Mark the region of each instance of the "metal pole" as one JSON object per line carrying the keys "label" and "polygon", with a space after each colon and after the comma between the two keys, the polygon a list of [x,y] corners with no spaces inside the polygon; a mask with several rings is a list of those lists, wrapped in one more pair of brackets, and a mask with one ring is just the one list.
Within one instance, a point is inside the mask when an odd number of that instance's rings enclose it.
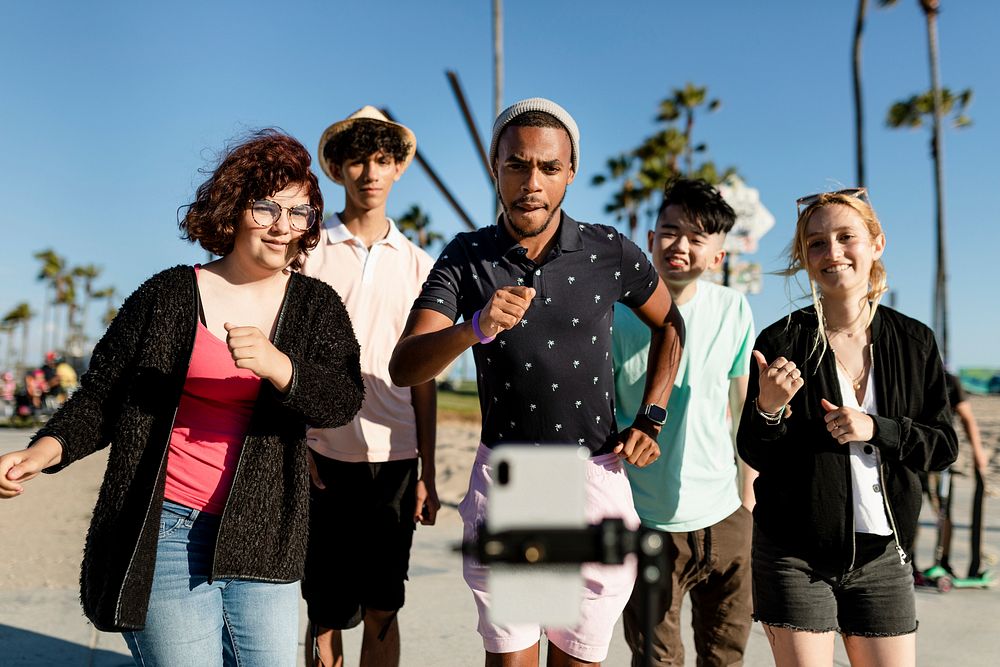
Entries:
{"label": "metal pole", "polygon": [[464,93],[456,72],[448,70],[446,75],[456,98],[475,147],[477,150],[487,177],[490,188],[493,189],[493,178],[486,151],[479,134],[476,124],[466,100]]}
{"label": "metal pole", "polygon": [[494,118],[498,116],[502,110],[503,90],[503,13],[502,0],[493,0],[493,47],[494,69],[494,83],[493,96]]}
{"label": "metal pole", "polygon": [[[463,208],[435,172],[429,164],[423,157],[418,148],[415,153],[415,159],[452,207],[457,214],[465,224],[469,230],[476,230],[477,226],[466,213]],[[396,121],[387,108],[383,107],[382,111],[389,120]]]}
{"label": "metal pole", "polygon": [[[493,97],[494,119],[500,115],[503,103],[503,7],[502,0],[493,0],[493,37],[494,83]],[[494,220],[499,219],[502,211],[501,203],[498,196],[495,196],[495,203]]]}

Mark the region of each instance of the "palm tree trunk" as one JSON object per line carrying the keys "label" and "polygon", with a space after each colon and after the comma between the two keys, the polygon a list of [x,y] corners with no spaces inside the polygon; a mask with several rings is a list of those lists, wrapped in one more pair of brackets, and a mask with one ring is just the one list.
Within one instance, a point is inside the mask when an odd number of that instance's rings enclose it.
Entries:
{"label": "palm tree trunk", "polygon": [[855,26],[852,63],[853,67],[853,84],[855,115],[857,186],[864,187],[865,181],[863,106],[861,78],[862,35],[866,17],[868,0],[859,0]]}
{"label": "palm tree trunk", "polygon": [[42,318],[40,332],[41,346],[41,350],[43,354],[47,348],[47,338],[49,326],[50,314],[50,285],[46,284],[43,290]]}
{"label": "palm tree trunk", "polygon": [[945,237],[944,187],[942,132],[942,97],[940,80],[937,24],[938,0],[921,0],[921,5],[924,10],[927,22],[929,56],[934,104],[931,149],[935,182],[936,252],[936,268],[934,298],[934,328],[939,340],[942,355],[946,364],[950,359],[948,332],[947,280]]}
{"label": "palm tree trunk", "polygon": [[75,336],[75,313],[76,307],[75,303],[69,303],[66,307],[66,328],[61,349],[64,354],[68,355]]}
{"label": "palm tree trunk", "polygon": [[691,177],[693,170],[693,148],[691,144],[691,137],[693,132],[694,112],[693,108],[689,107],[686,113],[685,129],[684,133],[685,141],[685,152],[684,150],[686,170],[685,177]]}
{"label": "palm tree trunk", "polygon": [[25,373],[28,367],[27,356],[27,352],[29,333],[29,318],[25,318],[22,322],[22,338],[20,367]]}

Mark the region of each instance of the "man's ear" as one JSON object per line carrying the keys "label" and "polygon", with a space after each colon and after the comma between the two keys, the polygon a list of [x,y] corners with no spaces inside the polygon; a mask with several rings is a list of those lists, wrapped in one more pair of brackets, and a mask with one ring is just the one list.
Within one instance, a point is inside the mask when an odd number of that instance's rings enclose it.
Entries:
{"label": "man's ear", "polygon": [[403,163],[399,161],[394,161],[394,170],[393,181],[396,182],[400,179],[403,172]]}
{"label": "man's ear", "polygon": [[344,181],[344,177],[343,172],[341,165],[334,163],[331,161],[330,165],[331,171],[335,181],[342,182]]}
{"label": "man's ear", "polygon": [[575,170],[571,167],[570,168],[570,172],[569,177],[567,181],[567,185],[571,184],[574,181],[576,174]]}
{"label": "man's ear", "polygon": [[721,266],[727,254],[727,253],[724,249],[720,249],[713,258],[712,263],[710,268],[715,269]]}
{"label": "man's ear", "polygon": [[654,253],[653,246],[655,235],[654,230],[649,230],[647,233],[647,249],[652,255],[653,251]]}

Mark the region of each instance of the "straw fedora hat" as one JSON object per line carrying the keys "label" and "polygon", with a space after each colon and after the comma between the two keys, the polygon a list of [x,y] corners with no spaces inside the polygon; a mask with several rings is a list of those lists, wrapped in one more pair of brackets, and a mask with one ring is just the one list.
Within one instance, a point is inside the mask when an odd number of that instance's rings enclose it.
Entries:
{"label": "straw fedora hat", "polygon": [[336,178],[331,164],[325,154],[325,149],[329,141],[341,133],[348,130],[359,120],[372,120],[387,124],[397,129],[408,144],[407,154],[402,164],[402,173],[411,163],[416,151],[416,138],[413,132],[404,125],[391,121],[378,109],[370,105],[366,105],[346,118],[331,125],[324,131],[319,142],[318,157],[322,169],[327,176],[335,182],[342,183],[341,179]]}

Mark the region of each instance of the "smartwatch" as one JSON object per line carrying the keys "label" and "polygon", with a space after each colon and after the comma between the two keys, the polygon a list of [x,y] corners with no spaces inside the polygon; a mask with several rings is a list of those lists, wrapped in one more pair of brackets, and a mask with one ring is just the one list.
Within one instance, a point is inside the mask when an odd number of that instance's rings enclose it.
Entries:
{"label": "smartwatch", "polygon": [[646,417],[650,421],[660,426],[664,425],[667,419],[667,411],[665,408],[655,404],[644,404],[640,410],[640,414]]}

